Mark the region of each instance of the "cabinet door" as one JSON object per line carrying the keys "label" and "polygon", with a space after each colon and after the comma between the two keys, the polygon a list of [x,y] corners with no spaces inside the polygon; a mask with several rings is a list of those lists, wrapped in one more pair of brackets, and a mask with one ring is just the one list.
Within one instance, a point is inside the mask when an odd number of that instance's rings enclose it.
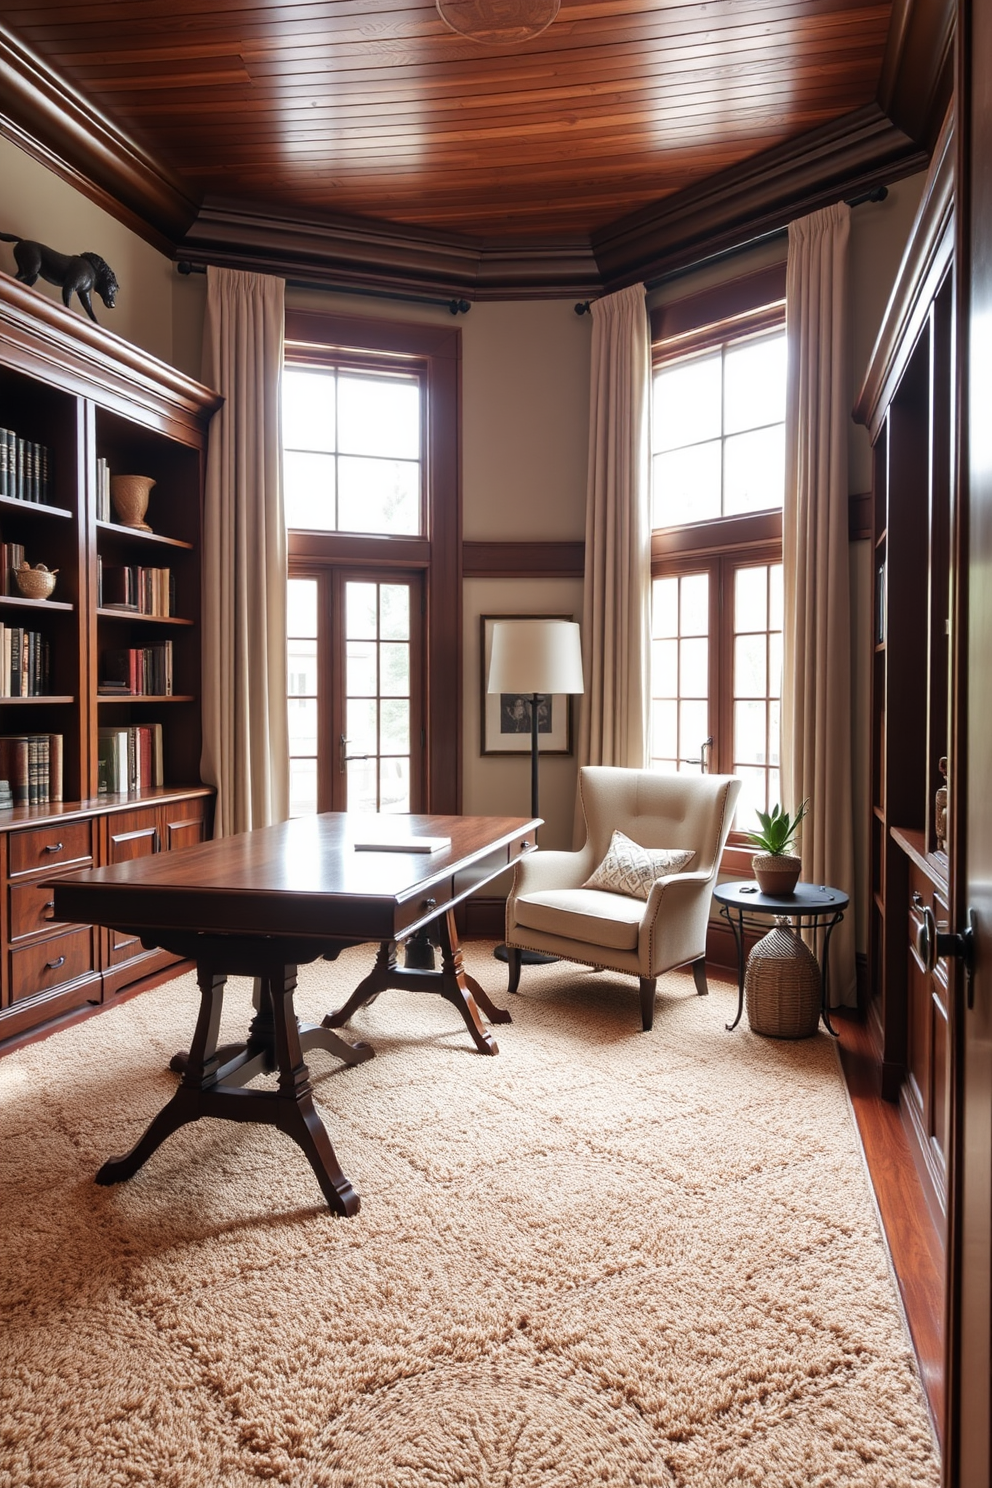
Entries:
{"label": "cabinet door", "polygon": [[207,822],[208,800],[201,797],[167,804],[162,809],[162,845],[164,851],[176,851],[205,841],[207,837]]}
{"label": "cabinet door", "polygon": [[[149,856],[161,850],[161,831],[160,808],[153,806],[114,813],[108,818],[106,862],[110,865],[124,863]],[[108,964],[113,967],[143,952],[138,939],[133,935],[111,929],[108,933]]]}

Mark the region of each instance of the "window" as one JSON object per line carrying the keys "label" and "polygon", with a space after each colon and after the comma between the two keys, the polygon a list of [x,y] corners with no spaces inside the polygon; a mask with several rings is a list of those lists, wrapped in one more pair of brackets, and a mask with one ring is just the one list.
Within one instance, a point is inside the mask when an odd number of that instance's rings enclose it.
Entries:
{"label": "window", "polygon": [[652,423],[652,526],[651,763],[657,770],[706,770],[740,775],[744,783],[734,825],[738,834],[756,825],[755,813],[778,801],[782,626],[781,512],[784,484],[785,349],[784,308],[780,303],[655,342]]}
{"label": "window", "polygon": [[428,687],[431,675],[451,679],[459,650],[457,576],[457,403],[460,332],[289,311],[283,390],[284,481],[289,554],[287,657],[291,816],[345,809],[372,812],[456,812],[459,807],[457,685]]}
{"label": "window", "polygon": [[289,528],[360,533],[419,535],[423,530],[423,477],[421,455],[421,385],[415,373],[385,373],[348,366],[311,366],[291,364],[285,370],[283,390],[284,480],[287,524]]}

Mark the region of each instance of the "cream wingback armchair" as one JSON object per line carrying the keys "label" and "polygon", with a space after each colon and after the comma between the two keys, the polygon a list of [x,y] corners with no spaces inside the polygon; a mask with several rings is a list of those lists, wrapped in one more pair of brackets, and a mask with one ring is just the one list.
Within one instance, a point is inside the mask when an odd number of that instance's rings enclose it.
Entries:
{"label": "cream wingback armchair", "polygon": [[[664,774],[646,770],[591,766],[581,768],[578,789],[587,832],[584,848],[575,852],[541,851],[518,861],[505,913],[510,993],[518,990],[522,949],[534,950],[592,966],[630,973],[639,979],[643,1029],[652,1028],[657,976],[670,969],[691,964],[698,994],[706,995],[705,944],[712,893],[742,782],[735,776]],[[691,849],[693,856],[682,871],[670,872],[643,887],[646,898],[584,886],[606,857],[616,830],[643,849]]]}

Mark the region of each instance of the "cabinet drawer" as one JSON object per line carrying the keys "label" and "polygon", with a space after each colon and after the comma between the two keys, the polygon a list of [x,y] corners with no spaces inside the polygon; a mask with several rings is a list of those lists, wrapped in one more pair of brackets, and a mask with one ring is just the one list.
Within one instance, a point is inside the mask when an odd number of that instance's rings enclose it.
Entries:
{"label": "cabinet drawer", "polygon": [[10,833],[9,840],[10,877],[14,877],[42,869],[49,870],[65,866],[84,867],[92,863],[92,824],[89,820],[64,823],[56,823],[40,828]]}
{"label": "cabinet drawer", "polygon": [[10,914],[10,937],[12,941],[42,931],[51,931],[53,927],[66,923],[53,920],[52,912],[54,905],[52,888],[40,884],[26,883],[11,886],[9,892]]}
{"label": "cabinet drawer", "polygon": [[177,851],[189,846],[196,845],[206,840],[206,813],[207,803],[200,797],[165,806],[162,811],[163,821],[163,848],[167,851]]}
{"label": "cabinet drawer", "polygon": [[10,953],[11,978],[11,1001],[17,1001],[48,990],[60,984],[74,980],[94,968],[93,945],[93,931],[91,927],[83,927],[44,941],[25,946]]}

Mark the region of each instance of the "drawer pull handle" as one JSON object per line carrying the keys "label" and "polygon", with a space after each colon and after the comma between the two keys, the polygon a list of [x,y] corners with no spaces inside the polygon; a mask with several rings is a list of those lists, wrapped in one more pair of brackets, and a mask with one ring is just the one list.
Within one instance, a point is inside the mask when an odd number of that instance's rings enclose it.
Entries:
{"label": "drawer pull handle", "polygon": [[50,853],[55,853],[63,851],[63,842],[59,842],[54,844],[49,844],[45,846],[44,851]]}
{"label": "drawer pull handle", "polygon": [[51,970],[55,970],[61,967],[65,961],[65,956],[63,955],[55,959],[46,963],[47,969]]}
{"label": "drawer pull handle", "polygon": [[924,907],[924,901],[918,890],[914,890],[912,894],[912,902],[915,909],[922,910]]}
{"label": "drawer pull handle", "polygon": [[424,909],[432,909],[436,908],[436,904],[437,902],[435,898],[426,898],[424,901]]}
{"label": "drawer pull handle", "polygon": [[[54,911],[54,901],[47,901],[43,907],[45,910]],[[54,918],[54,913],[43,916],[45,918],[50,920]]]}

